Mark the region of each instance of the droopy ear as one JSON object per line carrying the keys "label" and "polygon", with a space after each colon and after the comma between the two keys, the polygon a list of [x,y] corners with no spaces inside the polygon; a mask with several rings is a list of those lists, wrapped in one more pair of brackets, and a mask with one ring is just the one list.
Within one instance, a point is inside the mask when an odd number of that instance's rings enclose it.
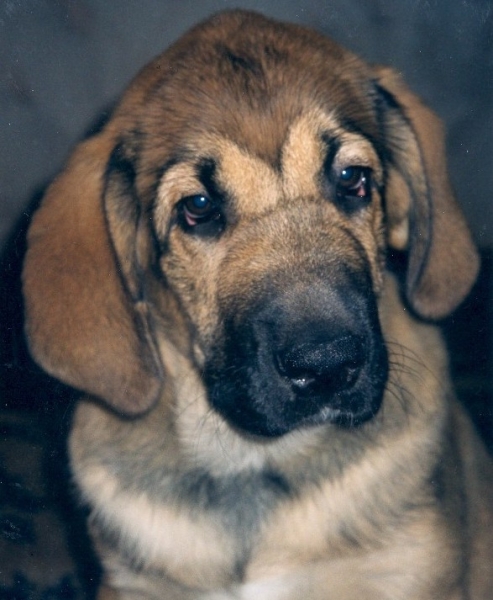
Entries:
{"label": "droopy ear", "polygon": [[35,215],[28,234],[28,246],[23,273],[27,338],[33,356],[48,373],[75,387],[104,400],[117,410],[129,415],[140,413],[150,408],[158,398],[161,386],[161,367],[154,351],[148,327],[145,303],[132,300],[122,284],[108,234],[102,203],[105,171],[114,142],[101,134],[79,145],[65,170],[49,188],[40,208]]}
{"label": "droopy ear", "polygon": [[408,251],[408,265],[406,283],[406,294],[411,305],[417,313],[426,318],[439,319],[453,311],[467,295],[476,278],[479,267],[479,258],[463,215],[454,197],[448,177],[446,164],[443,129],[440,120],[405,85],[397,74],[390,69],[380,67],[376,69],[379,92],[384,105],[382,113],[385,141],[390,147],[390,165],[387,189],[387,209],[389,224],[389,244],[398,249]]}

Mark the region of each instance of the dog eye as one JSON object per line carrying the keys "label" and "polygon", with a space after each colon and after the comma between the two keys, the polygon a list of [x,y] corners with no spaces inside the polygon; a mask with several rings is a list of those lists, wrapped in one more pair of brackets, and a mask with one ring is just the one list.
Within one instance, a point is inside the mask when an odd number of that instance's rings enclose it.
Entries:
{"label": "dog eye", "polygon": [[200,194],[196,194],[183,198],[178,205],[178,211],[179,221],[183,229],[197,233],[212,234],[219,233],[222,229],[224,224],[221,212],[217,204],[206,195]]}
{"label": "dog eye", "polygon": [[368,167],[348,166],[339,173],[336,192],[339,199],[344,199],[348,198],[353,199],[369,200],[371,195],[371,171]]}
{"label": "dog eye", "polygon": [[181,200],[183,216],[187,225],[193,227],[200,223],[208,221],[212,219],[219,214],[219,212],[213,202],[206,196],[198,194],[196,195],[189,196]]}

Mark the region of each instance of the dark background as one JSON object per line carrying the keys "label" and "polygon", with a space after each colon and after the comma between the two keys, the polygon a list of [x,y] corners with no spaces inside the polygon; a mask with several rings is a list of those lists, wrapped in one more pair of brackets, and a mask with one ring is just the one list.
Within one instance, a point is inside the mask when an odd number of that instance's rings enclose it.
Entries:
{"label": "dark background", "polygon": [[[22,335],[22,304],[18,280],[24,247],[24,231],[44,186],[59,170],[73,145],[84,135],[114,101],[140,67],[199,20],[220,9],[240,7],[255,9],[275,17],[315,27],[371,61],[394,66],[447,124],[450,177],[482,253],[483,269],[478,283],[463,307],[443,324],[451,348],[453,372],[458,389],[489,445],[493,439],[491,384],[493,336],[491,322],[493,227],[491,200],[493,193],[493,0],[200,0],[0,0],[0,597],[10,599],[77,597],[76,588],[63,576],[47,575],[61,559],[47,561],[46,547],[36,551],[37,536],[24,533],[20,511],[39,516],[56,496],[56,520],[70,524],[68,537],[83,567],[82,580],[91,581],[93,564],[82,544],[80,525],[71,508],[72,500],[64,495],[64,441],[70,412],[65,389],[44,376],[28,358]],[[28,490],[33,469],[30,457],[40,455],[50,489],[44,504],[18,492]],[[24,466],[29,472],[16,479],[9,473],[2,479],[2,462],[16,461],[20,452],[26,452]],[[46,528],[52,541],[57,537],[56,525]],[[14,559],[25,551],[26,562],[19,566]],[[12,577],[1,566],[13,560]],[[11,450],[21,437],[24,450]]]}

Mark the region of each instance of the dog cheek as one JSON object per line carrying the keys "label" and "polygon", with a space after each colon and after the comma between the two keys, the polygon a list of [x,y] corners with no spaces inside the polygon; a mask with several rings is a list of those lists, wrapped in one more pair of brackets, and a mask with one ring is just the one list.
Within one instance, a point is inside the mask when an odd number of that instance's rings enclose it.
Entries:
{"label": "dog cheek", "polygon": [[379,296],[383,290],[386,256],[387,251],[386,248],[386,232],[381,200],[380,196],[376,196],[373,201],[371,219],[368,225],[369,231],[359,237],[360,242],[365,251],[366,257],[369,267],[373,284],[374,295]]}
{"label": "dog cheek", "polygon": [[179,252],[172,247],[166,256],[160,259],[160,269],[164,277],[164,286],[168,288],[167,292],[173,296],[176,309],[181,314],[181,320],[188,324],[188,336],[191,337],[193,349],[199,364],[201,364],[220,328],[220,320],[218,312],[216,286],[216,278],[217,267],[215,263],[210,257],[183,251]]}

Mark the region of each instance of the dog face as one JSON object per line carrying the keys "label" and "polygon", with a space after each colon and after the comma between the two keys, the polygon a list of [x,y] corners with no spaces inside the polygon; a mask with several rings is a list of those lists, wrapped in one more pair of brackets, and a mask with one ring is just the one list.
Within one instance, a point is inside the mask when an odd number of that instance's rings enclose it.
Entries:
{"label": "dog face", "polygon": [[[362,136],[351,134],[346,142],[332,134],[328,145],[327,124],[302,115],[278,140],[279,166],[272,166],[259,158],[255,148],[241,148],[239,141],[220,139],[210,146],[197,144],[195,158],[174,161],[161,178],[152,220],[156,227],[160,270],[194,328],[195,359],[202,369],[210,403],[233,425],[252,434],[280,435],[305,423],[362,421],[378,411],[386,375],[385,349],[379,327],[375,297],[381,283],[383,236],[381,200],[377,190],[383,172],[374,149]],[[299,171],[300,177],[291,182],[293,172]]]}
{"label": "dog face", "polygon": [[[102,132],[80,146],[64,173],[50,189],[31,229],[24,276],[28,336],[34,356],[53,375],[102,399],[122,413],[134,414],[148,410],[160,396],[175,354],[185,355],[199,375],[210,406],[234,429],[250,435],[277,437],[299,428],[328,422],[345,427],[364,423],[379,411],[387,379],[387,353],[379,322],[379,301],[389,248],[402,253],[407,263],[402,285],[408,307],[424,318],[438,318],[450,312],[467,293],[477,273],[477,256],[447,182],[439,124],[391,71],[370,67],[326,38],[298,27],[276,23],[254,14],[239,11],[222,14],[194,29],[138,75]],[[446,241],[453,235],[453,249]]]}
{"label": "dog face", "polygon": [[[346,129],[340,124],[350,119],[350,113],[335,116],[338,98],[326,98],[316,103],[318,79],[313,81],[294,100],[289,92],[303,72],[291,67],[295,55],[272,61],[265,49],[241,59],[221,46],[208,59],[208,82],[224,78],[232,84],[219,95],[211,93],[194,108],[194,114],[205,113],[205,130],[183,115],[180,128],[169,141],[169,149],[158,164],[167,165],[152,184],[156,190],[150,214],[159,270],[179,302],[181,311],[192,327],[196,361],[203,370],[209,401],[234,427],[247,432],[275,437],[303,424],[324,422],[355,423],[369,418],[379,409],[386,377],[385,349],[379,327],[375,298],[381,285],[384,245],[382,195],[384,167],[371,138],[378,134],[376,119],[371,120],[372,97],[354,96],[364,117]],[[155,127],[143,131],[142,146],[150,137],[148,153],[153,155],[159,140],[165,140],[168,115],[180,112],[182,94],[191,98],[200,82],[179,82],[181,95],[174,88],[175,82],[168,80],[154,110],[165,127],[156,134]],[[124,140],[109,174],[106,207],[117,238],[118,211],[127,187],[122,181],[121,155],[126,153]],[[252,113],[248,124],[234,125],[246,105]],[[238,99],[237,88],[247,90]]]}

